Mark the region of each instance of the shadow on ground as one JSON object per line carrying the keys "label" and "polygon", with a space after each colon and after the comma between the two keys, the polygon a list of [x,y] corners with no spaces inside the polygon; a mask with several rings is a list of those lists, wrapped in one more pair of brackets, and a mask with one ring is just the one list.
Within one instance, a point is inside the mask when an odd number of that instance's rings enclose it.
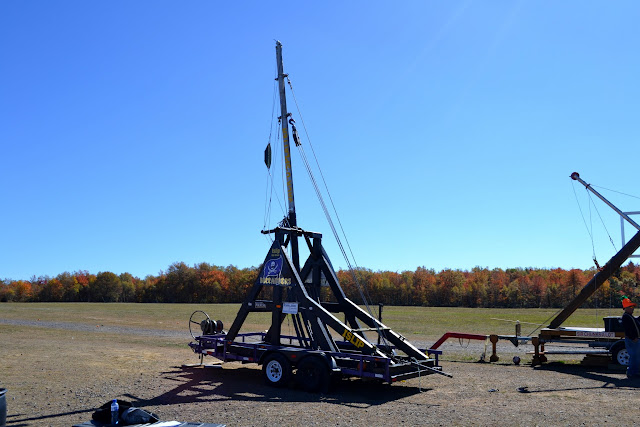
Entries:
{"label": "shadow on ground", "polygon": [[[195,367],[182,368],[177,366],[174,370],[162,373],[166,378],[174,381],[175,387],[155,397],[148,399],[142,399],[132,394],[125,395],[137,407],[196,403],[203,402],[218,402],[232,400],[263,402],[324,402],[338,405],[373,406],[404,398],[431,389],[403,386],[393,386],[361,380],[341,380],[333,384],[328,393],[311,393],[296,389],[294,383],[288,388],[275,388],[264,384],[261,371],[251,368],[242,367],[231,369]],[[383,389],[384,393],[379,392]]]}
{"label": "shadow on ground", "polygon": [[40,416],[34,417],[27,414],[7,414],[6,419],[6,425],[13,427],[20,427],[38,425],[42,425],[35,422],[41,421],[47,424],[60,417],[69,416],[80,414],[92,414],[96,409],[87,409],[85,410],[78,410]]}
{"label": "shadow on ground", "polygon": [[592,387],[581,387],[559,388],[535,390],[531,390],[528,392],[554,392],[558,391],[608,388],[635,389],[640,387],[640,378],[629,379],[624,376],[620,377],[621,372],[613,371],[605,367],[577,365],[552,362],[532,368],[538,371],[550,371],[564,374],[577,376],[594,381],[600,384]]}
{"label": "shadow on ground", "polygon": [[[346,406],[369,407],[383,404],[427,391],[432,389],[397,385],[392,386],[364,380],[341,380],[334,384],[328,393],[311,393],[296,389],[293,383],[290,388],[275,388],[264,384],[261,371],[253,368],[241,367],[228,369],[222,368],[199,367],[176,367],[160,374],[164,379],[173,382],[173,387],[152,398],[143,398],[131,393],[123,394],[123,399],[129,401],[136,407],[160,406],[182,404],[222,402],[232,400],[263,402],[322,402]],[[83,414],[91,415],[97,408],[70,411],[33,417],[28,414],[13,414],[7,416],[7,426],[18,427],[54,422],[61,417]]]}

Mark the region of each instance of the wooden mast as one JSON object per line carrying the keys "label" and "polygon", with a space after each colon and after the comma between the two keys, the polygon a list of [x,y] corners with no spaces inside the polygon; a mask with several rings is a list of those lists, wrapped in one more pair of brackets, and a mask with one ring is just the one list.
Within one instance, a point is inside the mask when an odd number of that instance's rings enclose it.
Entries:
{"label": "wooden mast", "polygon": [[[285,77],[287,77],[283,70],[282,49],[282,44],[276,40],[277,74],[281,112],[281,121],[285,161],[288,196],[288,220],[290,228],[296,228],[297,224],[294,195],[291,159],[289,137],[289,121],[286,102],[285,85]],[[296,269],[299,270],[299,253],[297,237],[296,233],[291,233],[291,247],[293,263]]]}

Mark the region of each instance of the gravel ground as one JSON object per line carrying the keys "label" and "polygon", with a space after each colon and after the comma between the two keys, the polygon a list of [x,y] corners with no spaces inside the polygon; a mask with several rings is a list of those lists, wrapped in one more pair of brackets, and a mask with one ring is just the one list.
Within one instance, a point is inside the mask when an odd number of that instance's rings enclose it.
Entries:
{"label": "gravel ground", "polygon": [[155,329],[146,329],[121,326],[108,326],[102,325],[98,328],[94,325],[69,322],[48,322],[37,320],[9,319],[0,319],[0,324],[19,326],[48,328],[82,332],[99,333],[111,333],[127,335],[135,335],[151,337],[186,338],[190,336],[184,332]]}
{"label": "gravel ground", "polygon": [[[304,425],[367,426],[391,423],[398,425],[640,425],[640,411],[638,407],[640,383],[627,380],[623,371],[556,361],[534,368],[529,364],[530,357],[525,354],[532,346],[516,347],[508,343],[499,343],[498,350],[501,360],[496,363],[477,363],[485,344],[453,341],[445,344],[442,366],[453,378],[436,375],[413,379],[390,386],[358,380],[342,380],[327,394],[306,393],[295,388],[275,389],[264,385],[259,366],[230,363],[215,367],[182,367],[199,360],[186,346],[189,340],[183,333],[178,338],[174,332],[121,328],[98,328],[77,324],[0,320],[1,356],[0,386],[7,388],[7,426],[69,426],[89,419],[96,408],[113,398],[124,399],[155,413],[163,420],[220,423],[230,426],[293,426]],[[510,359],[517,353],[524,362],[515,366]]]}

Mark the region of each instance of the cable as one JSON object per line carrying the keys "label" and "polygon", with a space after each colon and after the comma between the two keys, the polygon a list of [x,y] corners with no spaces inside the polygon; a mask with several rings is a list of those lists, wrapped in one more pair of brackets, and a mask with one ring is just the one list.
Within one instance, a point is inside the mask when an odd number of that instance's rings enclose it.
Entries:
{"label": "cable", "polygon": [[[593,205],[614,249],[617,253],[617,249],[600,213],[587,187],[586,189],[590,202],[589,206],[590,216],[591,221],[591,205]],[[640,197],[603,187],[592,184],[589,184],[590,187],[595,187],[634,198],[640,199]],[[592,242],[593,258],[597,268],[597,270],[601,270],[600,266],[596,260],[594,242],[592,230],[587,227],[587,230],[590,236]],[[598,310],[600,307],[600,300],[594,288],[595,316],[598,317]],[[586,222],[575,191],[575,185],[574,188],[574,194],[586,227]],[[609,292],[609,298],[610,300],[609,309],[612,309],[612,292]],[[596,283],[594,281],[594,287],[597,287]],[[601,291],[604,298],[604,290]]]}
{"label": "cable", "polygon": [[607,234],[612,245],[615,251],[617,252],[617,249],[603,220],[592,198],[591,194],[587,190],[589,197],[589,198],[595,209]]}
{"label": "cable", "polygon": [[551,319],[556,317],[564,308],[562,308],[560,309],[550,316],[526,336],[528,337],[530,336],[538,330],[544,325]]}
{"label": "cable", "polygon": [[300,115],[301,122],[303,126],[307,140],[312,151],[313,156],[317,166],[320,173],[321,178],[328,195],[339,225],[342,232],[345,238],[346,243],[352,258],[357,267],[356,260],[347,238],[336,208],[330,193],[328,190],[328,186],[325,179],[314,149],[313,148],[310,137],[307,130],[306,125],[302,116],[290,79],[287,77],[288,84],[291,90],[293,100]]}
{"label": "cable", "polygon": [[[267,167],[267,183],[265,193],[265,211],[263,221],[263,229],[266,229],[268,224],[270,220],[271,210],[271,203],[273,192],[273,180],[271,175],[271,171],[270,167]],[[274,88],[272,98],[272,112],[271,116],[268,143],[268,147],[271,143],[273,131],[273,126],[275,114],[275,104],[277,92],[277,87],[274,80]],[[277,67],[276,72],[277,74]]]}
{"label": "cable", "polygon": [[[328,223],[333,233],[337,243],[342,253],[348,268],[352,275],[355,284],[358,290],[369,315],[374,319],[374,316],[365,293],[369,291],[359,283],[352,264],[343,245],[338,232],[334,224],[330,213],[325,202],[303,147],[301,144],[296,143],[302,159]],[[332,206],[348,248],[355,263],[355,256],[354,256],[341,223],[336,209],[330,194],[327,184],[312,146],[311,141],[290,80],[287,75],[287,80],[306,135],[313,154],[327,194],[331,202]],[[388,344],[385,334],[376,323],[377,334],[381,337],[385,344]],[[291,120],[293,126],[295,122]]]}
{"label": "cable", "polygon": [[411,357],[410,360],[411,363],[417,365],[418,367],[418,384],[419,392],[422,393],[423,391],[422,387],[421,386],[421,369],[422,365],[413,357]]}
{"label": "cable", "polygon": [[640,197],[638,196],[633,195],[621,192],[603,187],[594,185],[595,184],[589,184],[593,187],[594,187],[602,189],[616,193],[630,197],[638,199],[640,199]]}
{"label": "cable", "polygon": [[[266,197],[268,200],[267,205],[265,208],[265,216],[263,226],[263,230],[267,229],[267,226],[270,221],[271,217],[271,203],[274,197],[277,202],[280,208],[283,216],[286,216],[286,210],[283,205],[283,201],[281,201],[277,193],[275,197],[274,196],[274,190],[275,186],[274,183],[275,181],[274,176],[271,172],[271,169],[267,169],[268,178],[267,187],[267,191],[268,195]],[[273,243],[274,239],[271,234],[264,234],[265,238],[271,243]],[[280,140],[279,133],[277,133],[276,144],[276,150],[280,152],[279,146]],[[284,187],[283,189],[283,199],[284,197]],[[272,163],[272,168],[275,168],[273,164]]]}
{"label": "cable", "polygon": [[576,201],[577,204],[586,229],[590,237],[591,242],[592,246],[593,256],[595,260],[595,249],[593,236],[592,232],[589,228],[588,226],[583,212],[576,192],[575,187],[574,181],[572,181],[572,187]]}
{"label": "cable", "polygon": [[[271,168],[267,168],[267,183],[265,193],[265,212],[263,222],[263,230],[267,229],[271,219],[271,212],[272,200],[274,199],[275,177],[271,170],[276,170],[276,161],[277,157],[274,157],[272,163]],[[283,216],[286,216],[286,210],[283,205],[286,199],[286,195],[284,175],[284,155],[280,145],[281,141],[281,132],[276,132],[276,138],[272,152],[281,153],[281,166],[282,198],[276,193],[275,198],[279,205]],[[270,123],[270,128],[268,144],[271,144],[273,133],[273,125],[276,121],[274,120],[275,114],[276,101],[278,92],[277,79],[274,79],[274,87],[272,99],[272,113]],[[270,234],[264,234],[265,238],[272,244],[275,238]],[[275,74],[277,77],[277,64]],[[282,123],[278,119],[278,124]]]}

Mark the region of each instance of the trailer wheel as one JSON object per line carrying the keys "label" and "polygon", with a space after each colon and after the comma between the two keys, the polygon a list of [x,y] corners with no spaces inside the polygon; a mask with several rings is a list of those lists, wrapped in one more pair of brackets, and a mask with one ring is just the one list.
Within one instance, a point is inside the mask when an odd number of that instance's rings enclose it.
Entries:
{"label": "trailer wheel", "polygon": [[328,389],[330,378],[328,367],[323,361],[316,357],[311,356],[304,359],[299,363],[296,374],[296,381],[301,388],[306,391],[311,392],[325,391]]}
{"label": "trailer wheel", "polygon": [[274,353],[268,356],[267,356],[263,364],[263,373],[266,384],[276,387],[283,387],[287,385],[291,376],[291,366],[288,360],[282,355],[278,353]]}
{"label": "trailer wheel", "polygon": [[613,361],[619,365],[624,366],[629,366],[629,354],[624,344],[616,344],[611,350]]}

